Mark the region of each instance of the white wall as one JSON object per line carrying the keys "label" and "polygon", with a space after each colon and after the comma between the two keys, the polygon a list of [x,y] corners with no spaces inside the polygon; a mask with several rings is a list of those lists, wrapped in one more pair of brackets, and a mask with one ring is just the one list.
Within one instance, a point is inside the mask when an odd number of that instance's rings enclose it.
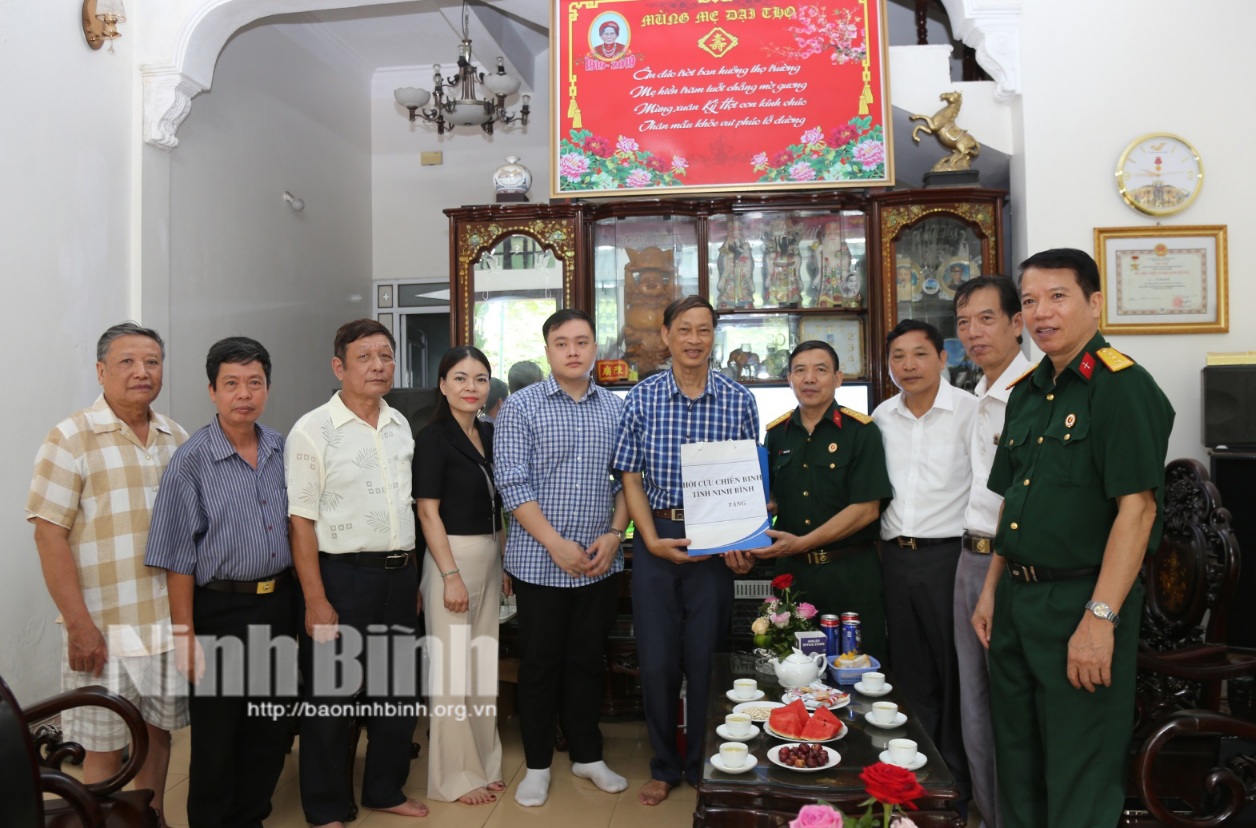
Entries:
{"label": "white wall", "polygon": [[[449,243],[448,220],[441,210],[450,207],[494,202],[492,174],[512,154],[533,173],[530,201],[548,202],[548,175],[549,110],[545,104],[533,105],[526,132],[516,127],[504,131],[498,124],[492,137],[475,127],[458,127],[452,135],[438,136],[435,127],[421,121],[410,124],[407,112],[394,101],[393,89],[403,86],[432,87],[431,66],[380,69],[371,81],[372,185],[373,217],[373,275],[376,280],[399,279],[444,282],[449,279]],[[444,164],[437,166],[420,166],[420,152],[442,151]],[[548,50],[536,55],[541,77],[547,77]],[[508,99],[508,110],[518,110],[518,95]]]}
{"label": "white wall", "polygon": [[1022,25],[1023,121],[1014,174],[1016,237],[1024,246],[1012,259],[1019,262],[1024,252],[1066,246],[1094,252],[1093,231],[1095,227],[1154,226],[1154,220],[1128,208],[1118,194],[1113,176],[1120,153],[1132,139],[1155,130],[1177,133],[1191,141],[1203,157],[1206,175],[1201,194],[1188,210],[1163,220],[1163,225],[1229,225],[1230,333],[1210,335],[1113,336],[1111,342],[1151,371],[1178,411],[1168,457],[1207,458],[1201,441],[1200,374],[1206,352],[1256,350],[1256,327],[1249,321],[1256,310],[1256,283],[1249,276],[1256,261],[1256,234],[1250,233],[1250,188],[1247,181],[1256,115],[1243,91],[1256,72],[1256,55],[1250,45],[1256,26],[1256,5],[1247,0],[1227,0],[1191,5],[1188,15],[1177,0],[1132,0],[1097,3],[1092,0],[1026,0]]}
{"label": "white wall", "polygon": [[[167,384],[173,416],[191,431],[207,422],[214,412],[205,392],[204,356],[212,342],[229,335],[251,335],[269,348],[274,366],[274,382],[264,422],[285,432],[300,415],[325,401],[337,383],[329,368],[334,331],[341,323],[370,314],[371,227],[368,75],[304,24],[252,25],[230,41],[220,56],[212,90],[199,98],[180,132],[180,145],[170,156],[170,363]],[[281,198],[286,189],[305,201],[304,212],[294,212]]]}
{"label": "white wall", "polygon": [[83,40],[74,8],[52,14],[44,0],[12,0],[4,4],[0,33],[0,77],[4,78],[0,143],[0,273],[5,290],[0,315],[13,367],[0,433],[0,454],[9,459],[0,470],[0,499],[5,550],[0,558],[0,673],[25,703],[56,692],[60,630],[53,622],[56,612],[45,591],[30,526],[23,519],[35,451],[46,433],[59,420],[92,402],[99,390],[95,377],[95,341],[105,328],[126,318],[132,303],[129,291],[132,152],[130,123],[137,117],[130,42],[123,36],[112,53],[91,51]]}

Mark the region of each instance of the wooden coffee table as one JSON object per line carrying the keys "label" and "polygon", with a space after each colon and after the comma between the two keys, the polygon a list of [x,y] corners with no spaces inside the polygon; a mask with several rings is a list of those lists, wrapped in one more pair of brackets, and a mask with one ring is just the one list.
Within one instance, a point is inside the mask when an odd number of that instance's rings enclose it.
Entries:
{"label": "wooden coffee table", "polygon": [[964,828],[965,823],[956,810],[960,791],[938,752],[896,690],[882,699],[896,702],[909,719],[903,727],[887,731],[865,723],[864,716],[875,700],[861,695],[848,686],[840,688],[851,693],[851,705],[832,712],[849,727],[846,737],[826,745],[838,751],[842,761],[832,769],[806,773],[779,768],[767,758],[767,749],[786,742],[764,733],[746,742],[758,762],[754,769],[737,775],[718,771],[708,760],[725,740],[714,731],[736,704],[725,696],[736,678],[755,678],[766,695],[762,701],[780,701],[783,691],[774,678],[754,671],[753,657],[717,653],[713,658],[713,670],[707,720],[701,734],[690,732],[690,737],[703,737],[706,760],[699,786],[694,828],[770,828],[788,824],[802,806],[824,800],[848,815],[862,815],[867,794],[858,776],[865,766],[876,763],[889,738],[905,737],[916,741],[928,762],[915,773],[928,794],[915,802],[920,810],[908,812],[919,828]]}

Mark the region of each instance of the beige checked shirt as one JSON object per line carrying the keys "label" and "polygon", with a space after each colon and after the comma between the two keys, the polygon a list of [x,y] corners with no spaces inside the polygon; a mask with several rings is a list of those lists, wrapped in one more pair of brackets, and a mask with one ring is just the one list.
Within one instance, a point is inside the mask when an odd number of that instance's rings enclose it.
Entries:
{"label": "beige checked shirt", "polygon": [[176,448],[186,440],[188,435],[177,423],[153,411],[147,445],[142,444],[133,431],[115,415],[101,394],[92,406],[77,412],[53,428],[38,451],[26,513],[28,522],[38,517],[70,530],[69,545],[75,559],[86,607],[108,642],[110,655],[131,656],[166,651],[172,647],[169,606],[164,570],[145,566],[144,559],[152,509],[162,474]]}
{"label": "beige checked shirt", "polygon": [[412,493],[412,462],[415,442],[407,419],[381,399],[377,428],[371,426],[346,407],[337,392],[327,403],[301,417],[294,426],[285,445],[289,514],[314,521],[319,551],[335,554],[368,551],[413,550],[416,542],[416,524]]}

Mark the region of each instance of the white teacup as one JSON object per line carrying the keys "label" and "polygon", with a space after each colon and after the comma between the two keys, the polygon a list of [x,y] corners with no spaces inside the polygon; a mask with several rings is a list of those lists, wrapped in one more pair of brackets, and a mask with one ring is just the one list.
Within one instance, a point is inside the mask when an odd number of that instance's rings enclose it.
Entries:
{"label": "white teacup", "polygon": [[898,712],[898,705],[891,702],[875,702],[872,706],[872,716],[874,720],[882,724],[891,724],[895,722]]}
{"label": "white teacup", "polygon": [[739,698],[748,700],[753,698],[757,691],[757,682],[755,679],[742,678],[734,680],[734,694]]}
{"label": "white teacup", "polygon": [[866,672],[861,675],[861,683],[866,690],[874,691],[878,691],[883,689],[885,685],[885,677],[883,673],[877,672]]}
{"label": "white teacup", "polygon": [[891,763],[902,766],[910,765],[917,758],[917,743],[912,740],[903,738],[889,739],[888,746],[889,759]]}
{"label": "white teacup", "polygon": [[738,737],[748,736],[751,731],[751,725],[752,719],[748,714],[742,713],[732,713],[725,716],[725,722],[726,730],[732,735]]}
{"label": "white teacup", "polygon": [[746,744],[739,742],[726,742],[721,744],[720,749],[720,758],[725,767],[732,769],[740,768],[746,763],[748,755],[748,748]]}

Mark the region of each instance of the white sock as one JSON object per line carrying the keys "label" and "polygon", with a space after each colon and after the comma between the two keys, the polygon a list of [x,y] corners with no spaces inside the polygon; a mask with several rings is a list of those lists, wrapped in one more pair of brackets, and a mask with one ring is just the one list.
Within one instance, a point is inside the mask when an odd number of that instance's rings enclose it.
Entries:
{"label": "white sock", "polygon": [[550,769],[527,769],[525,777],[516,790],[515,799],[521,806],[534,807],[543,805],[547,802],[550,780]]}
{"label": "white sock", "polygon": [[618,793],[623,791],[628,787],[626,778],[616,773],[609,768],[603,760],[592,763],[573,763],[572,771],[575,776],[592,780],[598,788],[609,793]]}

